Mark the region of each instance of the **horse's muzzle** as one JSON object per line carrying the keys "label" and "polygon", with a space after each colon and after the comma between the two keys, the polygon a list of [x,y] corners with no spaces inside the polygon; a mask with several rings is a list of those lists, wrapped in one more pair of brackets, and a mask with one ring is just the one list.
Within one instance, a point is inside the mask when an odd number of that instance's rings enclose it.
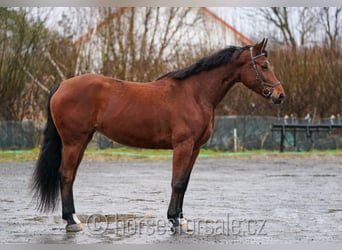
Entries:
{"label": "horse's muzzle", "polygon": [[277,96],[279,97],[277,97],[272,94],[271,98],[273,103],[276,104],[281,104],[285,101],[286,97],[285,94],[281,93]]}

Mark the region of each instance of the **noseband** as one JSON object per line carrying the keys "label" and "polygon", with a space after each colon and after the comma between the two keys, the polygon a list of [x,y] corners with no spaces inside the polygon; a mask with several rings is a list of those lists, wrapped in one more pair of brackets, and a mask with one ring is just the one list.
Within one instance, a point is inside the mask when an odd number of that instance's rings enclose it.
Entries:
{"label": "noseband", "polygon": [[250,53],[253,67],[255,71],[256,75],[256,80],[260,82],[263,88],[262,93],[263,96],[267,98],[269,98],[272,94],[276,86],[280,85],[280,81],[279,81],[275,83],[269,83],[264,81],[261,77],[256,67],[255,60],[257,58],[262,56],[266,56],[266,53],[262,53],[258,55],[253,57],[252,51],[253,47],[250,47]]}

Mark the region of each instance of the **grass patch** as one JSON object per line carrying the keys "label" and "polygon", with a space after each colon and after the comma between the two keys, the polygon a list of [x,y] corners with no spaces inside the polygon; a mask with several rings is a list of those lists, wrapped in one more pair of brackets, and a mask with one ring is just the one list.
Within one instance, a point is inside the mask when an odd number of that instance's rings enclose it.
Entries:
{"label": "grass patch", "polygon": [[96,149],[88,149],[85,151],[84,158],[86,160],[101,160],[105,161],[106,160],[110,161],[121,160],[163,160],[172,158],[172,150],[160,150],[144,149],[140,149],[124,147],[114,148],[100,150]]}
{"label": "grass patch", "polygon": [[[168,160],[172,159],[172,150],[163,150],[141,149],[123,147],[118,148],[100,150],[90,149],[85,150],[84,160],[93,161],[132,161],[137,160],[141,161],[162,160]],[[246,151],[238,152],[224,151],[212,149],[201,149],[199,156],[199,158],[220,158],[224,157],[231,158],[258,157],[317,157],[342,156],[342,150],[323,150],[325,151],[314,150],[307,152],[287,152],[281,153],[278,151],[264,150]],[[36,161],[39,155],[39,149],[36,148],[31,150],[0,150],[0,162],[13,162]]]}
{"label": "grass patch", "polygon": [[38,157],[39,153],[39,149],[37,148],[29,150],[0,150],[0,162],[17,162],[32,161],[36,161]]}

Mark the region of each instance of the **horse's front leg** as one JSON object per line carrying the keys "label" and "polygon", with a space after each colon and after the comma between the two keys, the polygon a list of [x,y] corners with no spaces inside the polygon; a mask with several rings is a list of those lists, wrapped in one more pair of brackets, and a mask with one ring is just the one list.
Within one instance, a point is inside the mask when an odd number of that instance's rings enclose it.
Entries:
{"label": "horse's front leg", "polygon": [[194,145],[192,141],[186,141],[174,147],[173,156],[172,180],[171,184],[172,190],[171,198],[167,214],[169,220],[173,225],[174,229],[178,229],[182,231],[187,231],[191,230],[188,226],[186,222],[183,217],[183,211],[182,209],[184,196],[189,180],[192,169],[197,157],[199,152],[199,148],[194,148]]}

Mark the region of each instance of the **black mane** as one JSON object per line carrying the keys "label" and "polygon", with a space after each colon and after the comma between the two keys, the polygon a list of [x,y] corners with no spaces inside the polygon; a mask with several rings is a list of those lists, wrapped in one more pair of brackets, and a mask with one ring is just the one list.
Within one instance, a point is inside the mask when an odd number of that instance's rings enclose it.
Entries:
{"label": "black mane", "polygon": [[201,59],[195,63],[187,67],[177,71],[172,71],[160,76],[157,80],[167,77],[180,80],[185,79],[191,76],[199,73],[203,71],[207,71],[229,63],[234,59],[233,56],[236,52],[235,58],[238,58],[242,51],[247,50],[251,47],[249,46],[241,47],[231,46],[219,51],[212,55],[205,57]]}

